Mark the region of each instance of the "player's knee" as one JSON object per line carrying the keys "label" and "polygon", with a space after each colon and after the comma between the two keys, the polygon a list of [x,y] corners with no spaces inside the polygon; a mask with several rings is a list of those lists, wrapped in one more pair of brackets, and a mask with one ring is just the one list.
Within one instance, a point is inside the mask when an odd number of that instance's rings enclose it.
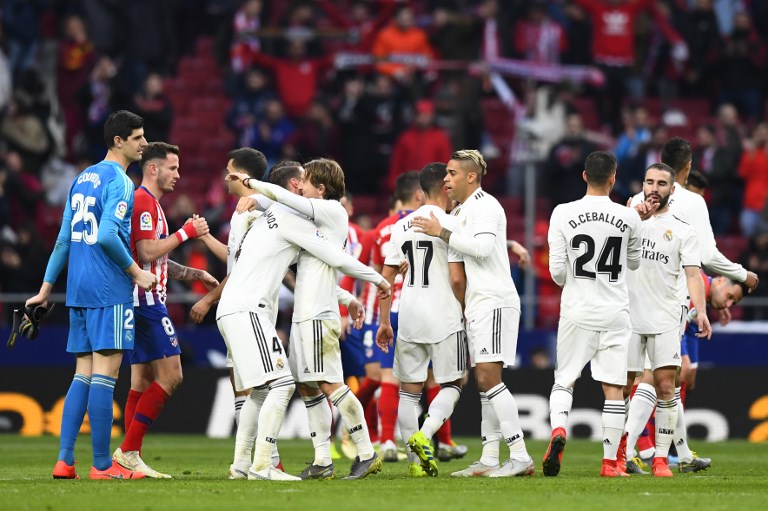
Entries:
{"label": "player's knee", "polygon": [[667,378],[659,380],[656,384],[656,391],[658,399],[663,399],[668,400],[673,398],[675,394],[675,384],[673,378]]}
{"label": "player's knee", "polygon": [[486,392],[491,389],[497,385],[501,382],[499,375],[495,374],[494,372],[488,371],[476,371],[476,381],[479,392]]}

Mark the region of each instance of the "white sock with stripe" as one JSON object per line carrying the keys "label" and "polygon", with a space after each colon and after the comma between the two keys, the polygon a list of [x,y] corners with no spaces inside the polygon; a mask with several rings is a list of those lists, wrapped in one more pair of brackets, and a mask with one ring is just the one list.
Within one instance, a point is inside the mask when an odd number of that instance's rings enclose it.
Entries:
{"label": "white sock with stripe", "polygon": [[307,411],[310,434],[314,448],[314,464],[320,466],[329,466],[332,462],[330,449],[331,441],[330,431],[332,423],[332,412],[325,395],[322,393],[316,396],[302,396]]}
{"label": "white sock with stripe", "polygon": [[[419,430],[418,421],[419,410],[421,395],[400,390],[399,399],[397,424],[398,424],[403,442],[407,445],[408,439]],[[407,448],[408,459],[409,463],[414,463],[418,462],[418,458]]]}
{"label": "white sock with stripe", "polygon": [[656,405],[656,392],[654,386],[646,383],[640,383],[634,393],[630,402],[629,412],[626,419],[624,429],[628,435],[626,448],[628,460],[633,451],[637,442],[653,412]]}
{"label": "white sock with stripe", "polygon": [[461,395],[461,388],[455,385],[449,383],[441,384],[440,390],[428,408],[428,414],[421,428],[422,433],[428,438],[431,438],[450,417]]}
{"label": "white sock with stripe", "polygon": [[573,402],[573,389],[554,384],[550,396],[550,421],[552,432],[559,427],[567,431],[568,417],[571,411]]}
{"label": "white sock with stripe", "polygon": [[685,419],[685,410],[680,398],[681,388],[677,387],[675,390],[675,398],[678,404],[677,409],[677,416],[673,439],[678,455],[680,462],[691,462],[693,459],[693,454],[687,442],[687,429]]}
{"label": "white sock with stripe", "polygon": [[504,383],[501,383],[486,392],[487,399],[491,404],[499,422],[499,426],[505,442],[510,450],[510,458],[518,460],[527,461],[530,457],[527,452],[523,434],[520,424],[518,412],[518,408],[516,402]]}
{"label": "white sock with stripe", "polygon": [[655,419],[656,433],[655,440],[656,448],[655,457],[659,457],[666,458],[673,438],[674,431],[678,416],[678,411],[677,400],[674,398],[670,400],[659,400],[657,403]]}
{"label": "white sock with stripe", "polygon": [[361,461],[368,460],[374,456],[374,450],[371,443],[362,405],[356,397],[350,390],[348,386],[343,385],[329,396],[334,405],[338,408],[348,432],[356,446],[358,451],[358,455]]}
{"label": "white sock with stripe", "polygon": [[288,404],[295,389],[295,384],[292,376],[286,376],[273,381],[269,386],[269,390],[260,411],[258,421],[258,430],[255,445],[254,458],[252,468],[254,472],[262,470],[272,465],[273,454]]}

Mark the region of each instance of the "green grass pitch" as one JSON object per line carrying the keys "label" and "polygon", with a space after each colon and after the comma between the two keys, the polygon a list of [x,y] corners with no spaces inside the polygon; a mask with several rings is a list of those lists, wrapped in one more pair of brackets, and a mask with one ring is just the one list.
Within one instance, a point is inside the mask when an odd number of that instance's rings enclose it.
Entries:
{"label": "green grass pitch", "polygon": [[[383,473],[361,481],[327,481],[271,482],[226,480],[226,472],[231,459],[233,440],[214,440],[199,436],[149,435],[144,444],[144,457],[150,466],[174,475],[174,480],[92,481],[87,479],[90,462],[90,436],[81,437],[77,446],[78,472],[86,478],[77,481],[53,480],[51,474],[58,450],[58,440],[52,437],[26,438],[13,435],[0,435],[0,510],[99,511],[231,510],[382,510],[401,511],[514,509],[565,510],[617,509],[622,511],[657,509],[744,510],[768,509],[768,444],[751,444],[741,441],[712,444],[695,442],[702,455],[713,457],[713,468],[697,474],[676,474],[672,480],[656,480],[649,475],[620,479],[602,479],[598,476],[602,449],[599,443],[575,440],[568,443],[560,476],[548,479],[541,474],[540,461],[547,446],[541,442],[529,442],[528,447],[536,462],[536,474],[532,477],[512,479],[453,479],[448,475],[479,455],[479,439],[463,439],[471,448],[466,459],[441,464],[439,478],[408,479],[405,462],[384,464]],[[312,457],[311,442],[298,441],[280,441],[279,446],[287,472],[297,474]],[[349,459],[336,461],[337,475],[345,475],[349,467]]]}

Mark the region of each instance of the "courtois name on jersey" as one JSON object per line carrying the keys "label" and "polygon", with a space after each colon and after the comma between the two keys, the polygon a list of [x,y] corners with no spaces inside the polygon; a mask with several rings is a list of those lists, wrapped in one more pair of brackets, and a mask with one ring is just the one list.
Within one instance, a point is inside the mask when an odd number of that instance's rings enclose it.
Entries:
{"label": "courtois name on jersey", "polygon": [[641,253],[640,230],[641,219],[635,210],[612,202],[607,196],[586,196],[579,200],[557,206],[552,214],[548,237],[550,249],[550,270],[553,280],[563,288],[561,300],[561,315],[584,329],[599,331],[614,330],[629,327],[629,303],[626,280],[627,271],[638,267]]}
{"label": "courtois name on jersey", "polygon": [[640,231],[642,247],[640,265],[636,271],[629,273],[627,279],[630,302],[630,314],[633,331],[640,334],[660,334],[679,328],[681,319],[681,307],[678,288],[679,279],[684,277],[684,266],[699,266],[699,251],[695,232],[692,227],[669,212],[665,212],[642,222]]}
{"label": "courtois name on jersey", "polygon": [[434,213],[443,226],[451,230],[455,229],[456,218],[448,215],[437,207],[428,205],[420,208],[397,222],[394,226],[390,239],[393,249],[388,255],[385,261],[385,265],[398,267],[401,260],[408,260],[409,268],[403,283],[398,324],[398,338],[417,343],[436,343],[463,329],[461,308],[452,291],[449,270],[449,262],[460,262],[464,259],[448,247],[442,239],[415,232],[412,227],[412,222],[415,217],[430,218],[430,213]]}
{"label": "courtois name on jersey", "polygon": [[71,231],[67,283],[67,306],[78,307],[99,308],[133,301],[133,282],[129,275],[109,258],[97,242],[99,226],[103,219],[112,218],[119,223],[118,235],[125,248],[126,252],[130,254],[130,233],[134,199],[134,185],[117,162],[103,161],[86,169],[73,181],[66,206],[71,218]]}

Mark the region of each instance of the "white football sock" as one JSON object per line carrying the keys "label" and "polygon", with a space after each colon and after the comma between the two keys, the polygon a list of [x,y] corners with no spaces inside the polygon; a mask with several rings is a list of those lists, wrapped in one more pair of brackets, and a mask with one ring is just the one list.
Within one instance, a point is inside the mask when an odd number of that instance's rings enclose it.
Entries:
{"label": "white football sock", "polygon": [[499,465],[499,441],[501,438],[501,431],[499,425],[499,421],[493,409],[493,407],[487,398],[486,393],[480,391],[481,407],[481,428],[482,452],[480,462],[488,466]]}
{"label": "white football sock", "polygon": [[619,445],[623,431],[625,419],[624,403],[623,400],[605,400],[602,416],[603,432],[604,459],[611,460],[616,460]]}
{"label": "white football sock", "polygon": [[288,404],[295,389],[295,384],[291,375],[274,380],[268,387],[269,391],[259,413],[258,427],[252,469],[255,473],[272,465],[272,457]]}
{"label": "white football sock", "polygon": [[656,433],[655,440],[656,448],[655,457],[667,458],[671,442],[673,437],[675,425],[678,417],[677,400],[674,398],[670,400],[659,400],[657,403],[655,419]]}
{"label": "white football sock", "polygon": [[248,397],[243,397],[245,400],[239,413],[240,417],[236,433],[236,437],[234,459],[234,463],[237,467],[245,469],[251,465],[254,441],[257,434],[259,413],[269,390],[264,386],[253,389]]}
{"label": "white football sock", "polygon": [[626,448],[627,450],[627,458],[629,458],[638,440],[651,416],[656,405],[656,394],[655,389],[652,385],[645,383],[640,383],[637,388],[631,400],[628,414],[624,428],[628,435]]}
{"label": "white football sock", "polygon": [[572,409],[573,399],[573,389],[554,384],[550,396],[550,420],[552,432],[558,428],[564,428],[567,433],[568,417]]}
{"label": "white football sock", "polygon": [[359,457],[361,461],[368,460],[374,456],[374,450],[370,440],[369,432],[365,420],[363,408],[356,396],[351,392],[348,386],[344,385],[335,391],[329,397],[333,403],[339,410],[346,428],[357,448]]}
{"label": "white football sock", "polygon": [[320,466],[329,466],[332,462],[330,449],[331,441],[332,412],[325,395],[322,393],[316,396],[303,396],[302,398],[307,410],[310,435],[314,448],[314,464]]}
{"label": "white football sock", "polygon": [[[398,416],[397,420],[402,440],[406,445],[411,436],[419,430],[418,423],[418,418],[421,395],[400,390],[399,394],[400,398],[398,408]],[[417,462],[417,457],[408,448],[408,459],[409,463],[413,463]]]}
{"label": "white football sock", "polygon": [[687,429],[685,419],[685,412],[684,407],[680,398],[681,388],[677,387],[675,390],[675,397],[678,403],[677,410],[677,420],[673,437],[673,441],[677,451],[679,460],[681,462],[691,462],[693,459],[693,454],[687,442]]}
{"label": "white football sock", "polygon": [[234,398],[235,418],[236,426],[239,426],[240,414],[243,406],[247,399],[247,396],[235,396]]}
{"label": "white football sock", "polygon": [[510,450],[510,458],[522,460],[528,460],[529,456],[526,449],[523,433],[520,424],[517,405],[512,395],[503,382],[488,391],[486,395],[493,408],[499,422],[499,426],[505,442]]}
{"label": "white football sock", "polygon": [[428,410],[428,414],[421,428],[421,432],[428,438],[431,438],[450,417],[461,395],[461,390],[458,386],[451,384],[441,384],[440,390],[429,406]]}

